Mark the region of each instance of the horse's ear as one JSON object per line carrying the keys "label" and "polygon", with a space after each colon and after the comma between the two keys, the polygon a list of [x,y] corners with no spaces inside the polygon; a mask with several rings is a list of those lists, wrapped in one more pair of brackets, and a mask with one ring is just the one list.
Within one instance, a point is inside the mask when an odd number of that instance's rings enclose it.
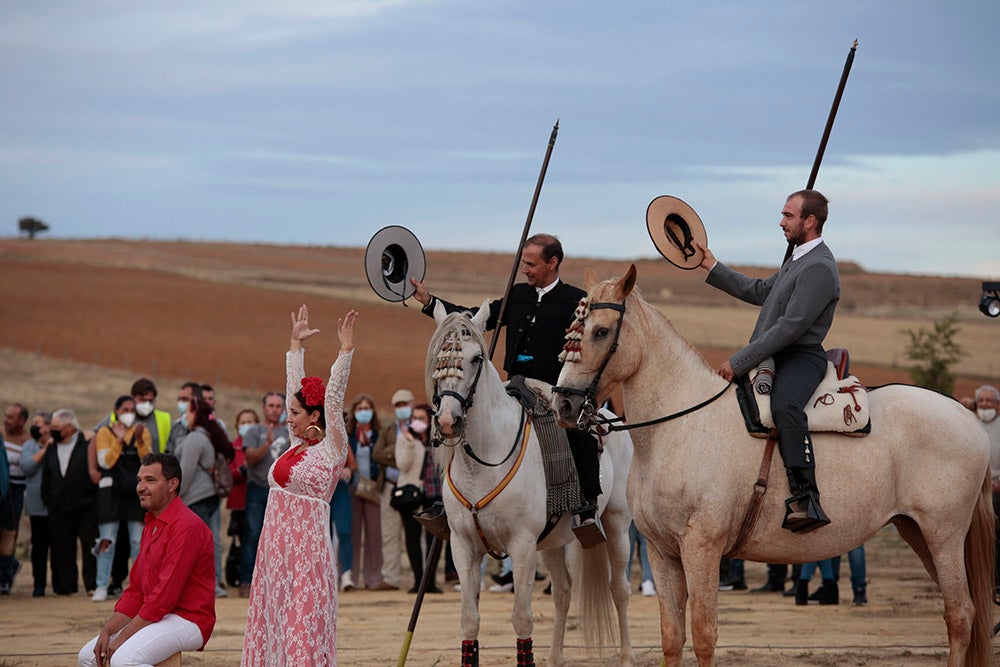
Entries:
{"label": "horse's ear", "polygon": [[599,281],[598,276],[594,270],[587,266],[584,273],[584,289],[589,293],[592,289]]}
{"label": "horse's ear", "polygon": [[471,319],[472,324],[476,326],[480,332],[485,331],[487,322],[490,316],[490,303],[488,299],[486,299],[475,314]]}
{"label": "horse's ear", "polygon": [[433,316],[437,324],[439,324],[449,315],[443,303],[440,299],[436,299],[435,304],[433,310]]}
{"label": "horse's ear", "polygon": [[622,301],[630,294],[634,287],[637,273],[635,265],[631,264],[629,269],[625,276],[616,283],[614,291],[615,299]]}

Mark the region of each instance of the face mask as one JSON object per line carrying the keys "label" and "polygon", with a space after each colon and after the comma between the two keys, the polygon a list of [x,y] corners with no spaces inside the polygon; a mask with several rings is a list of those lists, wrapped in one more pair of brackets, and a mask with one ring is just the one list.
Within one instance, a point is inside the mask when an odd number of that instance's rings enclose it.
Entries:
{"label": "face mask", "polygon": [[410,429],[414,432],[418,434],[422,434],[427,431],[429,425],[425,422],[420,420],[415,420],[410,423]]}
{"label": "face mask", "polygon": [[240,436],[245,437],[250,430],[255,424],[251,423],[246,423],[239,425],[238,430]]}
{"label": "face mask", "polygon": [[395,414],[398,421],[404,421],[410,418],[412,414],[412,407],[408,406],[403,406],[395,409]]}
{"label": "face mask", "polygon": [[188,412],[189,402],[187,401],[178,401],[177,406],[178,412],[180,416],[184,416]]}
{"label": "face mask", "polygon": [[40,440],[41,436],[41,430],[39,426],[35,425],[31,425],[29,428],[29,433],[32,439],[36,441],[36,442]]}
{"label": "face mask", "polygon": [[144,401],[136,404],[136,412],[139,416],[144,418],[148,416],[153,412],[154,407],[152,402],[148,401]]}
{"label": "face mask", "polygon": [[283,410],[280,415],[278,421],[279,425],[281,423],[285,423],[287,419],[287,411]]}
{"label": "face mask", "polygon": [[120,422],[127,428],[129,428],[135,423],[136,413],[125,413],[118,416],[118,421]]}
{"label": "face mask", "polygon": [[977,414],[980,420],[984,422],[990,422],[996,418],[997,413],[996,409],[977,409]]}
{"label": "face mask", "polygon": [[51,434],[54,443],[58,444],[62,442],[63,438],[62,432],[60,430],[52,429]]}
{"label": "face mask", "polygon": [[360,424],[366,424],[370,423],[373,417],[373,410],[367,409],[360,409],[355,411],[354,415],[356,420]]}

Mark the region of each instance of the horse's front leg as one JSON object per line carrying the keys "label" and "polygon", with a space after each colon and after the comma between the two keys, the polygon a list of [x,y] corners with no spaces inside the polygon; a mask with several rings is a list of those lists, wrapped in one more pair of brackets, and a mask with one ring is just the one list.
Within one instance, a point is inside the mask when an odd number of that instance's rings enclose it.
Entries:
{"label": "horse's front leg", "polygon": [[533,626],[532,605],[532,593],[537,562],[536,542],[533,535],[527,534],[519,537],[509,552],[512,560],[514,591],[514,602],[511,618],[517,639],[517,666],[522,667],[534,667],[532,639]]}
{"label": "horse's front leg", "polygon": [[660,614],[661,643],[664,667],[681,667],[683,663],[683,650],[685,639],[685,613],[687,601],[687,591],[683,565],[679,559],[663,554],[657,544],[651,540],[647,542],[650,565],[654,577]]}
{"label": "horse's front leg", "polygon": [[705,537],[697,535],[687,535],[681,545],[681,555],[690,602],[692,637],[695,653],[700,667],[707,667],[713,664],[715,647],[718,633],[718,566],[721,556],[721,547]]}
{"label": "horse's front leg", "polygon": [[571,594],[571,584],[566,561],[565,547],[560,547],[544,551],[540,554],[542,562],[549,574],[552,591],[552,598],[554,605],[553,628],[552,643],[548,659],[548,665],[555,667],[560,667],[565,664],[564,653],[565,632]]}
{"label": "horse's front leg", "polygon": [[[467,537],[460,537],[453,531],[451,540],[453,557],[461,586],[461,605],[462,667],[478,667],[478,635],[480,628],[479,597],[481,585],[481,565],[484,553],[471,547]],[[474,535],[471,539],[477,539]]]}

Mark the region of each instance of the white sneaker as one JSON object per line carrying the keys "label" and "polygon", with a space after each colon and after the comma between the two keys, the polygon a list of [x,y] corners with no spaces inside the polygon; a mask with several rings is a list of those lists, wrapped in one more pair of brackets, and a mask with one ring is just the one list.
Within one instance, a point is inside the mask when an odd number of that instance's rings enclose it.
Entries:
{"label": "white sneaker", "polygon": [[490,592],[513,592],[514,587],[513,583],[507,583],[503,584],[495,584],[490,586],[489,589]]}
{"label": "white sneaker", "polygon": [[342,591],[353,591],[355,587],[353,580],[352,574],[352,570],[346,570],[342,573],[340,583]]}
{"label": "white sneaker", "polygon": [[221,587],[222,586],[217,585],[215,589],[215,598],[224,598],[228,597],[228,593],[225,588]]}
{"label": "white sneaker", "polygon": [[92,595],[91,600],[95,602],[102,602],[108,600],[108,594],[107,587],[97,587]]}
{"label": "white sneaker", "polygon": [[656,596],[656,591],[654,583],[652,580],[644,580],[641,584],[640,588],[642,595],[648,597],[652,596]]}

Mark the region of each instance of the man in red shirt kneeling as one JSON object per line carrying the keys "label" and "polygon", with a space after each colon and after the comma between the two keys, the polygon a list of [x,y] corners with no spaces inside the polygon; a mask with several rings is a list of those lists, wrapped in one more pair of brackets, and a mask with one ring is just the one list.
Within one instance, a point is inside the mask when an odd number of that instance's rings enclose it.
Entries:
{"label": "man in red shirt kneeling", "polygon": [[113,664],[156,664],[179,652],[204,649],[216,622],[214,546],[211,530],[177,497],[182,475],[179,462],[172,454],[154,454],[143,457],[138,476],[137,491],[142,507],[147,510],[139,551],[129,576],[129,585],[115,605],[115,610],[99,634],[80,650],[77,661],[81,667],[106,667]]}

